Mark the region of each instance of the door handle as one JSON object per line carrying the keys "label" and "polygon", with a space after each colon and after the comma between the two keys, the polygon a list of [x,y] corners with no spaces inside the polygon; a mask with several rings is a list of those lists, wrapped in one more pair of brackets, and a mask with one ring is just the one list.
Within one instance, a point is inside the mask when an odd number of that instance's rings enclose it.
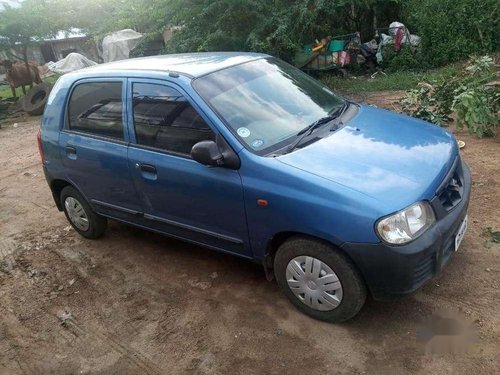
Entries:
{"label": "door handle", "polygon": [[139,167],[141,171],[152,174],[156,174],[157,172],[156,168],[154,166],[147,164],[139,164]]}
{"label": "door handle", "polygon": [[71,146],[67,146],[66,145],[65,150],[67,154],[72,154],[76,155],[77,152],[75,147]]}

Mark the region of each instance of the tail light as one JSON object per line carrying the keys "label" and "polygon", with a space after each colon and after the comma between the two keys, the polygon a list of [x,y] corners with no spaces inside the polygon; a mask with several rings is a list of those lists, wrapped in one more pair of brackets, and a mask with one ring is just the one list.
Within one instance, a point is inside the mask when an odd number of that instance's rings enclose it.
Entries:
{"label": "tail light", "polygon": [[38,131],[37,135],[37,139],[38,147],[42,163],[44,163],[45,159],[42,145],[41,138],[41,127]]}

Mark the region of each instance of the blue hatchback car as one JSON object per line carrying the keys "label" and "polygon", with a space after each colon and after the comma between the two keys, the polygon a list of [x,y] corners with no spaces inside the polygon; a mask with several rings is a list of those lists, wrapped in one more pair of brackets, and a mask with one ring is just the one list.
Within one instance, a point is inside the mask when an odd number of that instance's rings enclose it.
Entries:
{"label": "blue hatchback car", "polygon": [[242,53],[200,53],[131,59],[102,65],[64,75],[58,80],[47,101],[38,140],[44,171],[58,209],[64,212],[72,226],[84,237],[96,238],[102,235],[110,218],[262,263],[269,280],[274,276],[283,292],[298,309],[316,319],[339,322],[352,318],[362,307],[369,292],[377,300],[411,293],[439,272],[458,248],[466,230],[471,180],[469,169],[461,159],[454,137],[443,129],[417,119],[345,100],[308,75],[276,58],[264,54]]}

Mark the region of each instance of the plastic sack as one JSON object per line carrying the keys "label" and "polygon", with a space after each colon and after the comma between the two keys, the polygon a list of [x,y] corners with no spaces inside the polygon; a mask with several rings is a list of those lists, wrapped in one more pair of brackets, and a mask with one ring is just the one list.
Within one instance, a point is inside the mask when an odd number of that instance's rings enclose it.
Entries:
{"label": "plastic sack", "polygon": [[375,39],[373,39],[368,42],[363,43],[363,45],[374,51],[376,51],[378,49],[378,45]]}
{"label": "plastic sack", "polygon": [[348,51],[340,51],[342,52],[338,52],[338,64],[342,67],[348,65],[350,62],[350,55]]}
{"label": "plastic sack", "polygon": [[380,46],[378,47],[393,43],[393,37],[392,37],[389,35],[382,33],[381,32],[380,38],[381,36]]}
{"label": "plastic sack", "polygon": [[419,45],[421,42],[421,37],[417,35],[412,34],[409,38],[409,44],[414,47]]}
{"label": "plastic sack", "polygon": [[[400,29],[405,33],[406,33],[406,29],[405,25],[399,22],[395,21],[396,22],[392,22],[389,26],[389,33],[392,38],[395,38],[396,35],[398,30]],[[409,31],[408,32],[409,34]]]}
{"label": "plastic sack", "polygon": [[338,54],[340,53],[336,52],[332,52],[331,55],[331,63],[333,64],[337,64],[338,62]]}

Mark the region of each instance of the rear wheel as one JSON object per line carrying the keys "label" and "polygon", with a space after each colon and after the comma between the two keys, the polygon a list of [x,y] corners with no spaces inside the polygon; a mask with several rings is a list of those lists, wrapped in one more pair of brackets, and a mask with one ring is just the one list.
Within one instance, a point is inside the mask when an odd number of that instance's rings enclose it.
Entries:
{"label": "rear wheel", "polygon": [[84,237],[93,239],[101,236],[104,232],[107,226],[107,219],[95,213],[90,206],[79,192],[71,186],[67,186],[62,191],[60,197],[62,206],[65,214],[69,222],[78,233]]}
{"label": "rear wheel", "polygon": [[334,247],[324,242],[303,237],[295,237],[285,242],[279,249],[274,259],[274,271],[278,284],[284,293],[299,310],[316,319],[337,323],[345,321],[355,316],[361,309],[366,299],[366,288],[362,279],[352,262]]}

